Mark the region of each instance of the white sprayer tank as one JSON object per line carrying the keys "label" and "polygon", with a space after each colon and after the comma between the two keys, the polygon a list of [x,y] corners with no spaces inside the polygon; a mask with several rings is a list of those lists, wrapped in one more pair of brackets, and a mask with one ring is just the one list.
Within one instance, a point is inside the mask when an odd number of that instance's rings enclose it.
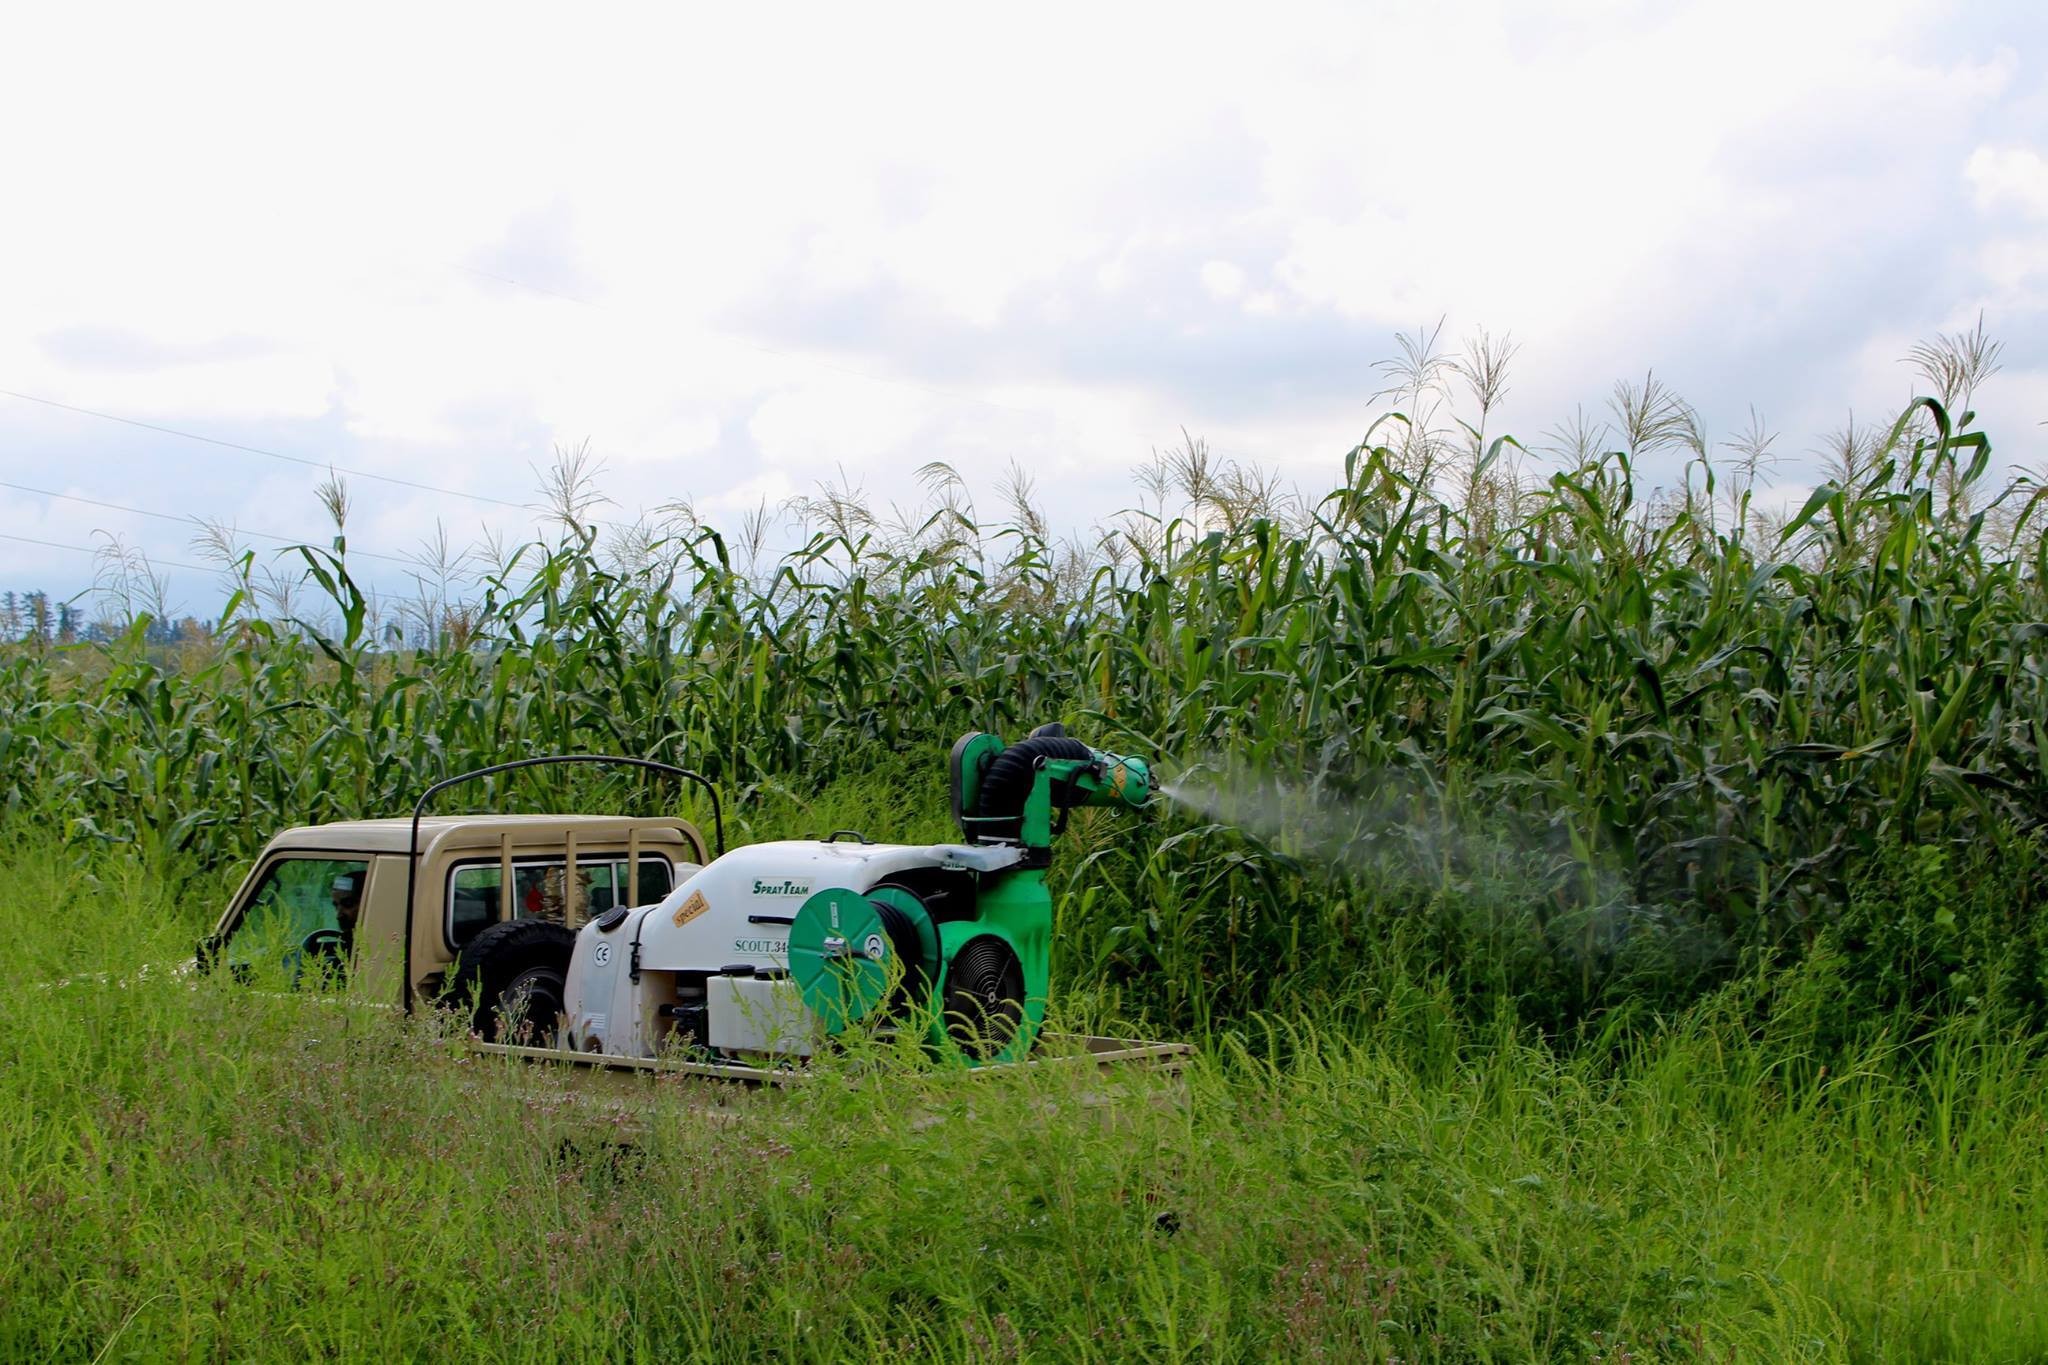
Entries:
{"label": "white sprayer tank", "polygon": [[[674,1000],[674,973],[706,973],[743,979],[764,971],[772,977],[786,971],[790,921],[811,894],[834,887],[866,892],[896,874],[915,868],[949,866],[991,870],[1015,862],[1015,850],[954,845],[894,845],[839,841],[782,841],[747,846],[727,853],[685,880],[654,906],[635,909],[609,931],[593,920],[579,932],[564,997],[572,1047],[615,1055],[652,1056],[663,1031],[660,1009]],[[778,1018],[799,1007],[788,979],[738,988],[729,981],[710,982],[707,1007],[774,993]],[[709,1019],[705,1036],[753,1036],[731,1020]],[[642,980],[632,980],[636,962]]]}

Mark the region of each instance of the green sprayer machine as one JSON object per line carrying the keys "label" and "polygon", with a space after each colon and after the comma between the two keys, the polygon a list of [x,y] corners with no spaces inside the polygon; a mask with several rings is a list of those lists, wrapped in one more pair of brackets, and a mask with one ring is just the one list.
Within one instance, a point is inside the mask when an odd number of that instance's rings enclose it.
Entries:
{"label": "green sprayer machine", "polygon": [[560,1044],[581,1054],[621,1058],[673,1057],[680,1052],[751,1064],[808,1055],[849,1030],[886,1026],[919,1030],[932,1053],[974,1066],[1012,1062],[1029,1054],[1043,1024],[1049,991],[1053,904],[1045,879],[1053,842],[1074,806],[1145,806],[1153,792],[1145,762],[1095,750],[1054,725],[1043,726],[1013,746],[986,732],[965,735],[950,752],[951,801],[964,840],[933,845],[882,844],[845,830],[820,839],[770,842],[737,848],[690,872],[658,904],[607,911],[578,930],[564,988]]}

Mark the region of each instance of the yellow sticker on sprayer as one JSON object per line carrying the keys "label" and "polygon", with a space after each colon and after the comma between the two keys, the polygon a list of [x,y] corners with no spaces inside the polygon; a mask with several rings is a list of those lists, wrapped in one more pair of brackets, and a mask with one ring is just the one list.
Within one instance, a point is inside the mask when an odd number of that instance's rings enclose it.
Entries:
{"label": "yellow sticker on sprayer", "polygon": [[694,890],[673,914],[673,922],[676,927],[681,927],[706,912],[710,907],[707,899],[700,890]]}

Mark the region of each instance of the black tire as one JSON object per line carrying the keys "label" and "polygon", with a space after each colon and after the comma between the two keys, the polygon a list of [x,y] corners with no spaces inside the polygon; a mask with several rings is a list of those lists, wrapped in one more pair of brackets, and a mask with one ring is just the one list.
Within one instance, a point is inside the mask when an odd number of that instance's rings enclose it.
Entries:
{"label": "black tire", "polygon": [[514,920],[490,926],[465,945],[451,974],[452,998],[458,1005],[473,1005],[471,1028],[487,1041],[499,1041],[508,1021],[517,1021],[514,1036],[504,1040],[545,1046],[552,1038],[565,1007],[566,982],[576,935],[564,926],[539,920]]}

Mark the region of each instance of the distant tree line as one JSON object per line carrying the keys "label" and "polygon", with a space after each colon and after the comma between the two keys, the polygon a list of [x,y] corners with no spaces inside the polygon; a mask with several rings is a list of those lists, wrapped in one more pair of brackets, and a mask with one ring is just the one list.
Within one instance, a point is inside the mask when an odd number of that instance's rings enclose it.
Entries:
{"label": "distant tree line", "polygon": [[[121,622],[88,619],[74,602],[52,599],[45,590],[0,590],[0,643],[24,643],[39,642],[47,644],[108,643],[123,631]],[[208,627],[195,617],[188,616],[175,620],[151,619],[144,629],[144,642],[153,645],[176,645],[210,638]]]}

